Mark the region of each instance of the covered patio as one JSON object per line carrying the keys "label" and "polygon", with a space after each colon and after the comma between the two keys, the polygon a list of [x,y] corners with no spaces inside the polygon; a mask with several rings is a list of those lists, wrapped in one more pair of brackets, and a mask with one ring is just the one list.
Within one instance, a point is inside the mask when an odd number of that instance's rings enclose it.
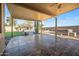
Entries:
{"label": "covered patio", "polygon": [[[15,56],[18,55],[20,56],[25,55],[23,56],[32,55],[55,55],[53,56],[62,55],[79,55],[78,50],[79,52],[79,43],[78,39],[76,40],[71,39],[73,38],[66,38],[57,36],[57,18],[58,20],[57,16],[64,13],[70,12],[70,11],[75,9],[78,8],[79,8],[79,4],[77,3],[43,3],[45,4],[41,3],[43,4],[39,3],[28,3],[24,4],[26,3],[21,4],[15,3],[11,3],[13,4],[7,4],[9,10],[12,18],[11,23],[11,34],[12,38],[11,39],[7,45],[5,50],[5,54],[6,56],[9,55],[7,56],[11,55]],[[13,20],[15,19],[21,19],[33,21],[35,22],[35,34],[31,35],[23,36],[19,36],[13,37]],[[44,34],[42,30],[40,31],[42,32],[39,32],[38,27],[40,21],[41,25],[41,29],[42,27],[42,21],[49,19],[50,18],[55,18],[55,34],[53,35],[48,34]]]}

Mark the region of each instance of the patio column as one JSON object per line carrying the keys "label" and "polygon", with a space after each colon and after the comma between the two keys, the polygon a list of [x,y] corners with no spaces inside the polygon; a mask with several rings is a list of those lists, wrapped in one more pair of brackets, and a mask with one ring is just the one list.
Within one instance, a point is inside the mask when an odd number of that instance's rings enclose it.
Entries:
{"label": "patio column", "polygon": [[4,36],[5,30],[5,4],[2,4],[2,22],[1,20],[2,24],[1,22],[2,26],[2,33]]}
{"label": "patio column", "polygon": [[42,20],[41,22],[41,35],[42,33]]}
{"label": "patio column", "polygon": [[37,33],[39,33],[39,21],[37,21]]}
{"label": "patio column", "polygon": [[56,48],[57,44],[56,46],[57,40],[57,17],[55,17],[55,50]]}
{"label": "patio column", "polygon": [[35,21],[35,33],[38,34],[39,32],[39,22],[37,21]]}
{"label": "patio column", "polygon": [[14,23],[13,19],[14,7],[12,4],[12,9],[10,13],[11,15],[11,37],[13,37],[13,21]]}
{"label": "patio column", "polygon": [[13,17],[11,17],[11,37],[13,37]]}
{"label": "patio column", "polygon": [[0,5],[0,34],[2,31],[2,22],[1,17],[2,19],[1,11],[2,13],[1,8],[1,3]]}
{"label": "patio column", "polygon": [[4,23],[5,13],[4,8],[5,10],[4,5],[4,3],[0,3],[0,57],[2,55],[5,49],[5,43],[4,30]]}
{"label": "patio column", "polygon": [[34,21],[34,28],[36,34],[36,21]]}

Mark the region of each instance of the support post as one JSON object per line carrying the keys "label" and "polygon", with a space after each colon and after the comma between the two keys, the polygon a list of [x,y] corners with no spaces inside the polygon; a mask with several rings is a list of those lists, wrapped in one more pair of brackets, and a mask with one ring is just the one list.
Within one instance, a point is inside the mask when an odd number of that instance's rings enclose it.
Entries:
{"label": "support post", "polygon": [[35,33],[38,34],[39,32],[39,22],[37,21],[35,21]]}
{"label": "support post", "polygon": [[13,18],[11,16],[11,37],[13,37]]}
{"label": "support post", "polygon": [[1,18],[0,20],[2,21],[0,23],[1,29],[0,29],[2,34],[4,35],[5,31],[4,33],[5,29],[4,26],[5,14],[5,4],[3,4],[5,3],[1,4],[1,16],[0,14]]}
{"label": "support post", "polygon": [[13,16],[14,10],[14,6],[12,4],[12,11],[10,12],[11,16],[11,37],[13,37]]}
{"label": "support post", "polygon": [[56,51],[56,47],[57,39],[57,17],[55,17],[55,49]]}
{"label": "support post", "polygon": [[0,10],[1,8],[0,13],[0,33],[2,33],[2,14],[1,16],[2,9],[2,5],[0,3]]}
{"label": "support post", "polygon": [[39,32],[39,22],[37,20],[37,35]]}
{"label": "support post", "polygon": [[5,42],[4,29],[4,23],[5,15],[5,11],[3,10],[5,10],[4,6],[5,8],[4,3],[1,3],[0,6],[0,56],[4,54],[3,53],[5,49],[6,45],[5,46]]}
{"label": "support post", "polygon": [[42,20],[41,22],[41,35],[42,33]]}
{"label": "support post", "polygon": [[35,32],[36,34],[36,20],[34,23]]}

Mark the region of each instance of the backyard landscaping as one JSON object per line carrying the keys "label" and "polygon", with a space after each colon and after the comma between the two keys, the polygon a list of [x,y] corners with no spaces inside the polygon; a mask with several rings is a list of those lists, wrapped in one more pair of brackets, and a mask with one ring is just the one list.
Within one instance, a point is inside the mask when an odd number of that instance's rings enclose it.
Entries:
{"label": "backyard landscaping", "polygon": [[[18,36],[23,35],[23,32],[13,32],[13,36]],[[11,32],[5,32],[5,36],[7,37],[11,37]]]}
{"label": "backyard landscaping", "polygon": [[[5,44],[7,45],[10,40],[11,40],[12,36],[11,37],[11,32],[5,32],[5,36],[6,40]],[[18,36],[23,35],[23,32],[13,32],[13,36]]]}

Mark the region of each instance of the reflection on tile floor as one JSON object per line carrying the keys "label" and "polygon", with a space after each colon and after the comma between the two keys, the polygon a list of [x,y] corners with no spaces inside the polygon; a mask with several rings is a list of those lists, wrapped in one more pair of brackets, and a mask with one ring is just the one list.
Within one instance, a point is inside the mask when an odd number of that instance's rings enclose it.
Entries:
{"label": "reflection on tile floor", "polygon": [[55,40],[54,36],[50,35],[45,35],[43,34],[42,36],[39,34],[36,35],[22,36],[18,36],[11,39],[7,46],[5,50],[5,55],[8,56],[26,56],[30,55],[34,56],[38,56],[38,55],[42,56],[46,55],[44,56],[48,55],[52,56],[59,55],[71,55],[69,56],[74,55],[79,55],[79,40],[68,39],[64,38],[57,38],[57,42],[55,47]]}

